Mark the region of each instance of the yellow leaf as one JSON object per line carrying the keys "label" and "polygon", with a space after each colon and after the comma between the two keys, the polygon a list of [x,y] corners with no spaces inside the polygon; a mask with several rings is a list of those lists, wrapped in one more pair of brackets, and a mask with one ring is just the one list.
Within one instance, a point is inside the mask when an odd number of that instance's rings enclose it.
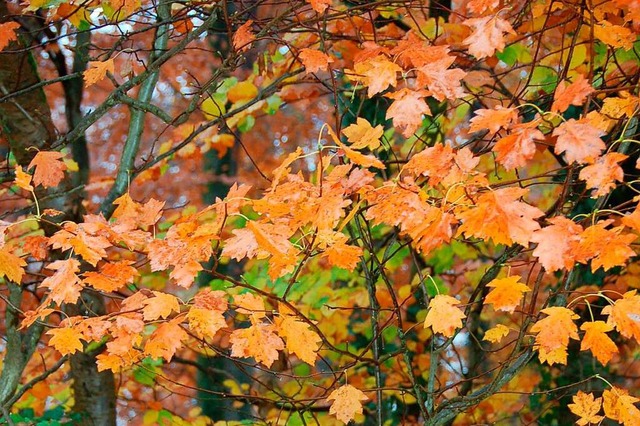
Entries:
{"label": "yellow leaf", "polygon": [[6,252],[6,248],[0,249],[0,277],[5,276],[7,277],[7,279],[15,283],[20,283],[21,280],[24,273],[24,268],[27,264],[23,259],[7,251]]}
{"label": "yellow leaf", "polygon": [[580,417],[576,422],[579,426],[583,426],[591,423],[596,424],[600,423],[603,419],[603,416],[597,415],[601,408],[602,404],[602,398],[594,398],[593,394],[589,393],[589,394],[579,391],[573,398],[573,404],[569,404],[568,407],[572,413]]}
{"label": "yellow leaf", "polygon": [[278,328],[278,334],[282,337],[286,339],[286,345],[287,349],[290,353],[294,354],[303,361],[313,366],[317,358],[317,353],[321,339],[315,332],[310,329],[307,323],[298,320],[292,316],[286,316],[283,318],[278,318],[277,324]]}
{"label": "yellow leaf", "polygon": [[424,328],[431,326],[434,333],[441,333],[447,338],[453,336],[456,329],[462,327],[463,321],[466,316],[463,311],[458,308],[459,301],[451,296],[443,295],[437,295],[429,302],[429,311],[425,319]]}
{"label": "yellow leaf", "polygon": [[60,327],[48,331],[47,334],[52,336],[49,341],[49,345],[53,346],[57,350],[63,355],[73,354],[74,353],[82,350],[83,346],[80,340],[82,338],[82,334],[76,329],[72,327]]}
{"label": "yellow leaf", "polygon": [[88,69],[84,73],[85,87],[88,87],[104,79],[107,74],[107,72],[114,73],[115,69],[114,60],[115,59],[111,58],[104,61],[90,61],[88,64]]}
{"label": "yellow leaf", "polygon": [[499,324],[494,327],[486,331],[483,340],[485,340],[493,343],[497,343],[501,341],[504,337],[508,335],[509,331],[509,328],[501,324]]}
{"label": "yellow leaf", "polygon": [[493,305],[494,309],[509,312],[513,312],[522,299],[524,293],[530,291],[526,284],[520,282],[520,276],[515,275],[510,277],[499,279],[495,279],[488,284],[488,287],[495,288],[487,296],[485,302]]}
{"label": "yellow leaf", "polygon": [[336,416],[338,419],[346,424],[354,418],[356,414],[363,414],[363,409],[361,401],[367,400],[368,398],[362,391],[348,384],[346,384],[333,391],[326,400],[335,400],[331,405],[329,413]]}
{"label": "yellow leaf", "polygon": [[15,184],[24,190],[32,192],[34,189],[31,183],[32,175],[25,173],[19,165],[15,165],[15,175],[16,173]]}

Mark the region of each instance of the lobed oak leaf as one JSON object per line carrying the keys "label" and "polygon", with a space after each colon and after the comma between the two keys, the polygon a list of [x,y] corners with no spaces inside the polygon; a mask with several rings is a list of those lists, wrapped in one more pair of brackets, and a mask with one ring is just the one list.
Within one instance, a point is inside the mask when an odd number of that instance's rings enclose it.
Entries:
{"label": "lobed oak leaf", "polygon": [[594,164],[589,165],[583,168],[579,174],[579,178],[585,181],[588,189],[595,189],[590,197],[595,198],[606,195],[617,186],[616,182],[622,182],[624,179],[624,172],[622,168],[618,163],[628,158],[626,155],[615,152],[610,152],[597,159]]}
{"label": "lobed oak leaf", "polygon": [[564,122],[553,131],[552,135],[557,137],[557,141],[553,151],[559,155],[564,153],[566,161],[570,164],[574,162],[583,163],[589,163],[594,161],[606,147],[600,136],[604,134],[601,130],[593,126],[590,122],[585,119],[576,120],[570,119]]}
{"label": "lobed oak leaf", "polygon": [[9,45],[11,41],[17,40],[17,31],[20,27],[20,24],[16,22],[11,21],[0,24],[0,51],[4,49]]}
{"label": "lobed oak leaf", "polygon": [[355,123],[343,129],[342,132],[347,138],[351,145],[350,147],[357,150],[367,148],[370,150],[376,150],[380,145],[380,138],[382,137],[384,130],[382,125],[378,125],[374,127],[364,118],[358,117]]}
{"label": "lobed oak leaf", "polygon": [[525,292],[531,291],[526,284],[520,282],[521,277],[516,275],[505,278],[492,280],[487,286],[494,288],[486,297],[485,302],[492,304],[495,310],[510,312],[513,312],[521,301]]}
{"label": "lobed oak leaf", "polygon": [[32,176],[29,174],[24,172],[20,166],[16,164],[15,169],[15,184],[19,187],[27,191],[33,192],[35,190],[31,184]]}
{"label": "lobed oak leaf", "polygon": [[573,403],[568,405],[568,407],[572,413],[580,417],[576,422],[579,426],[584,426],[588,424],[598,424],[602,421],[604,417],[597,414],[602,408],[602,398],[594,398],[593,394],[589,393],[589,394],[579,391],[573,398]]}
{"label": "lobed oak leaf", "polygon": [[189,326],[196,336],[202,339],[209,338],[213,338],[218,331],[227,326],[223,313],[223,311],[201,308],[194,305],[187,314],[187,318]]}
{"label": "lobed oak leaf", "polygon": [[111,58],[104,61],[92,61],[88,62],[88,69],[84,71],[83,75],[85,82],[85,87],[88,87],[104,79],[107,73],[114,73],[115,69],[114,58]]}
{"label": "lobed oak leaf", "polygon": [[485,340],[494,343],[499,343],[504,337],[508,335],[510,331],[509,328],[501,324],[499,324],[494,327],[486,331],[483,340]]}
{"label": "lobed oak leaf", "polygon": [[49,297],[52,301],[60,305],[63,303],[75,303],[80,296],[80,293],[83,287],[80,279],[77,274],[79,270],[80,265],[79,261],[73,258],[64,260],[60,260],[53,262],[47,266],[47,269],[56,271],[52,276],[45,278],[40,285],[50,290]]}
{"label": "lobed oak leaf", "polygon": [[387,110],[386,119],[392,119],[394,127],[401,130],[402,135],[408,138],[422,125],[423,115],[432,115],[431,111],[423,97],[430,95],[428,91],[422,90],[412,90],[405,88],[385,96],[395,100]]}
{"label": "lobed oak leaf", "polygon": [[640,411],[634,404],[639,401],[639,399],[630,395],[626,390],[614,386],[610,389],[606,389],[603,393],[603,405],[605,416],[617,421],[626,426],[637,426],[640,419]]}
{"label": "lobed oak leaf", "polygon": [[20,283],[24,274],[24,267],[28,264],[23,259],[10,252],[5,248],[0,248],[0,277],[6,277],[10,281],[16,283]]}
{"label": "lobed oak leaf", "polygon": [[137,269],[130,265],[133,263],[129,261],[114,262],[116,263],[107,262],[101,265],[98,271],[91,271],[83,274],[83,279],[84,283],[90,285],[97,290],[105,292],[111,292],[119,290],[125,286],[133,283],[135,277],[139,276]]}
{"label": "lobed oak leaf", "polygon": [[170,316],[174,312],[180,312],[180,300],[176,297],[170,294],[156,291],[152,291],[154,297],[147,298],[143,302],[144,307],[142,311],[143,315],[145,321],[153,321],[159,319],[164,319]]}
{"label": "lobed oak leaf", "polygon": [[635,290],[624,293],[623,298],[615,301],[613,305],[606,306],[602,311],[603,314],[608,315],[607,324],[614,327],[619,331],[621,335],[627,338],[635,338],[637,342],[640,342],[640,297]]}
{"label": "lobed oak leaf", "polygon": [[586,332],[582,339],[580,349],[581,351],[590,350],[596,358],[604,365],[606,365],[615,353],[618,353],[618,349],[616,345],[610,337],[605,333],[613,330],[613,326],[602,321],[596,321],[592,322],[586,322],[581,325],[580,329]]}
{"label": "lobed oak leaf", "polygon": [[35,186],[41,185],[46,188],[55,187],[64,179],[64,172],[67,168],[66,164],[61,160],[64,156],[64,154],[56,151],[39,151],[33,158],[28,167],[30,169],[35,167],[35,171],[33,177],[33,182]]}
{"label": "lobed oak leaf", "polygon": [[353,420],[356,414],[362,414],[363,410],[362,401],[368,400],[368,398],[363,392],[349,384],[346,384],[334,390],[327,398],[327,400],[334,400],[330,408],[329,413],[336,416],[336,418],[346,424]]}
{"label": "lobed oak leaf", "polygon": [[299,320],[292,316],[284,315],[276,320],[279,335],[286,340],[286,347],[288,351],[296,356],[306,363],[313,366],[317,358],[317,354],[321,340],[317,333],[310,329],[309,324]]}
{"label": "lobed oak leaf", "polygon": [[346,70],[345,72],[350,79],[359,83],[368,88],[367,95],[370,98],[376,94],[385,90],[390,86],[395,87],[397,83],[397,73],[402,72],[402,68],[384,56],[380,55],[355,64],[353,70]]}
{"label": "lobed oak leaf", "polygon": [[78,351],[82,351],[83,347],[81,340],[83,337],[81,332],[77,328],[70,326],[65,327],[60,327],[49,330],[45,333],[52,336],[49,341],[49,345],[54,347],[59,352],[63,355],[68,355],[73,354]]}
{"label": "lobed oak leaf", "polygon": [[485,130],[489,131],[489,136],[494,136],[500,129],[508,129],[519,120],[518,111],[516,108],[507,108],[499,105],[491,109],[477,109],[473,118],[471,117],[469,131],[472,132],[476,132]]}
{"label": "lobed oak leaf", "polygon": [[539,244],[533,252],[533,256],[537,257],[540,262],[547,271],[552,272],[562,269],[570,270],[577,260],[574,250],[580,239],[580,235],[583,231],[582,227],[571,220],[561,216],[558,216],[548,220],[551,225],[545,227],[534,232],[531,237],[531,242]]}
{"label": "lobed oak leaf", "polygon": [[517,200],[527,193],[526,189],[512,187],[498,189],[481,194],[474,206],[455,215],[462,223],[457,233],[484,239],[492,239],[495,244],[501,244],[510,245],[515,242],[524,246],[528,245],[532,235],[541,226],[535,220],[545,214],[537,208]]}
{"label": "lobed oak leaf", "polygon": [[251,46],[251,43],[255,40],[255,36],[252,31],[253,20],[249,19],[237,29],[233,36],[232,40],[233,48],[238,51],[241,52],[248,50]]}
{"label": "lobed oak leaf", "polygon": [[163,358],[166,362],[170,362],[175,353],[182,343],[188,336],[184,329],[179,325],[183,318],[179,318],[160,324],[158,328],[154,331],[145,344],[144,349],[145,354],[153,358]]}
{"label": "lobed oak leaf", "polygon": [[498,140],[496,144],[493,146],[492,151],[496,153],[496,158],[497,162],[504,166],[506,170],[510,170],[527,165],[527,162],[534,157],[536,150],[535,140],[544,140],[544,135],[536,128],[532,128],[526,125],[513,129],[510,134]]}
{"label": "lobed oak leaf", "polygon": [[548,316],[538,321],[531,328],[532,333],[537,333],[534,348],[538,350],[541,362],[546,362],[550,365],[557,363],[566,364],[567,348],[570,339],[579,339],[577,327],[573,321],[579,317],[572,311],[563,307],[548,307],[540,311]]}
{"label": "lobed oak leaf", "polygon": [[588,81],[582,74],[578,74],[570,85],[563,81],[559,83],[554,94],[554,100],[550,111],[562,113],[571,105],[579,106],[583,104],[587,97],[592,94],[595,90]]}
{"label": "lobed oak leaf", "polygon": [[480,59],[492,56],[496,51],[502,51],[505,47],[506,43],[504,38],[506,33],[512,34],[516,34],[509,22],[494,15],[468,19],[461,23],[472,28],[472,32],[467,38],[462,41],[463,44],[468,46],[469,53]]}
{"label": "lobed oak leaf", "polygon": [[327,71],[329,67],[329,63],[333,63],[333,59],[325,53],[319,50],[307,48],[301,50],[298,57],[304,66],[306,73],[315,73],[319,71]]}
{"label": "lobed oak leaf", "polygon": [[466,317],[463,311],[457,307],[460,302],[456,299],[447,295],[437,295],[429,302],[429,310],[425,319],[424,328],[431,327],[434,333],[440,333],[447,338],[451,337],[455,334],[455,330],[463,326],[463,321]]}
{"label": "lobed oak leaf", "polygon": [[231,335],[229,340],[232,346],[231,356],[244,358],[251,357],[257,361],[263,363],[266,367],[270,367],[279,357],[278,351],[284,349],[284,343],[280,337],[275,333],[276,327],[270,324],[255,323],[248,328],[235,330]]}

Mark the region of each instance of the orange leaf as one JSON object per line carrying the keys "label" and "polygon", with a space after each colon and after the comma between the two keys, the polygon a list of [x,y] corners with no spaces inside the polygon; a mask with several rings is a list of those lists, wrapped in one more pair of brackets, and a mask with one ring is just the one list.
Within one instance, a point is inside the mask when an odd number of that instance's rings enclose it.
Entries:
{"label": "orange leaf", "polygon": [[104,79],[108,72],[113,74],[115,70],[114,58],[111,58],[104,61],[92,61],[88,62],[88,69],[84,71],[85,87],[88,87]]}
{"label": "orange leaf", "polygon": [[332,58],[320,50],[306,48],[301,50],[298,56],[300,60],[305,67],[306,73],[315,73],[319,71],[328,71],[329,63],[333,62],[333,58]]}
{"label": "orange leaf", "polygon": [[486,331],[483,340],[485,340],[493,343],[497,343],[501,341],[504,337],[508,335],[510,331],[509,328],[501,324],[499,324],[494,327]]}
{"label": "orange leaf", "polygon": [[64,172],[67,168],[66,164],[61,160],[64,156],[64,154],[56,151],[39,151],[29,164],[28,169],[35,167],[35,171],[33,177],[33,181],[35,186],[41,185],[46,188],[57,186],[64,178]]}
{"label": "orange leaf", "polygon": [[461,85],[461,80],[465,77],[466,72],[458,68],[448,69],[454,62],[456,58],[452,55],[448,55],[448,48],[442,45],[442,56],[436,60],[426,62],[416,68],[416,73],[417,77],[416,82],[419,88],[426,86],[431,96],[440,101],[446,99],[455,100],[464,96],[465,93]]}
{"label": "orange leaf", "polygon": [[253,23],[253,20],[249,19],[242,25],[237,29],[233,36],[233,40],[232,41],[234,49],[241,52],[247,50],[251,47],[251,43],[255,40],[255,36],[252,31],[251,27]]}
{"label": "orange leaf", "polygon": [[358,117],[356,123],[350,125],[342,130],[342,133],[346,136],[348,141],[352,144],[350,147],[357,150],[365,148],[372,150],[374,150],[380,146],[380,138],[382,137],[384,130],[382,125],[377,125],[376,127],[372,127],[370,123],[364,118]]}
{"label": "orange leaf", "polygon": [[144,351],[147,355],[153,358],[164,358],[168,363],[184,340],[188,338],[187,334],[179,325],[183,318],[178,317],[178,318],[162,324],[154,331],[145,344]]}
{"label": "orange leaf", "polygon": [[15,283],[20,283],[24,274],[24,268],[27,264],[23,259],[6,250],[6,248],[2,248],[0,251],[0,277],[4,276],[9,280]]}
{"label": "orange leaf", "polygon": [[557,141],[554,149],[555,153],[559,155],[564,152],[567,163],[573,163],[574,161],[580,163],[588,163],[594,161],[606,147],[604,143],[600,138],[604,133],[599,129],[593,126],[590,122],[585,119],[578,120],[570,119],[554,129],[552,135],[557,137]]}
{"label": "orange leaf", "polygon": [[516,34],[509,22],[492,14],[484,17],[468,19],[461,23],[473,28],[472,32],[462,43],[468,46],[469,53],[480,59],[492,56],[496,50],[501,51],[505,48],[504,33]]}
{"label": "orange leaf", "polygon": [[540,228],[539,224],[534,220],[544,215],[539,209],[517,200],[527,193],[526,189],[512,187],[503,188],[483,193],[478,199],[475,207],[457,214],[462,223],[457,232],[465,233],[468,237],[472,236],[483,239],[492,239],[495,244],[503,244],[510,245],[515,242],[524,246],[528,245],[532,234]]}
{"label": "orange leaf", "polygon": [[356,414],[362,414],[363,412],[362,401],[368,400],[368,397],[360,390],[348,384],[346,384],[336,389],[328,396],[327,400],[331,400],[335,401],[331,405],[329,413],[336,416],[336,418],[346,424],[353,420]]}
{"label": "orange leaf", "polygon": [[49,298],[60,306],[63,303],[75,303],[80,296],[80,293],[83,287],[77,274],[79,271],[80,264],[78,260],[72,258],[64,260],[60,260],[53,262],[47,266],[47,269],[56,271],[53,275],[44,279],[41,284],[42,286],[50,289]]}
{"label": "orange leaf", "polygon": [[590,197],[595,198],[606,195],[617,186],[615,182],[622,182],[624,179],[624,172],[618,163],[625,160],[627,156],[623,154],[615,152],[610,152],[597,159],[595,163],[585,167],[580,171],[579,178],[585,180],[589,189],[595,189]]}
{"label": "orange leaf", "polygon": [[469,132],[476,132],[484,130],[489,130],[489,136],[493,136],[501,129],[507,129],[518,121],[518,110],[515,108],[506,108],[499,105],[491,109],[479,109],[475,111],[475,116],[470,121]]}
{"label": "orange leaf", "polygon": [[544,135],[536,128],[532,128],[526,126],[520,126],[508,135],[498,140],[498,141],[491,150],[496,153],[496,160],[508,170],[510,170],[527,165],[528,160],[532,159],[536,151],[536,146],[533,140],[544,140]]}
{"label": "orange leaf", "polygon": [[54,347],[59,352],[63,355],[67,355],[72,354],[78,351],[82,351],[83,347],[81,340],[83,337],[81,333],[76,328],[68,326],[70,327],[61,327],[49,330],[45,333],[52,336],[49,341],[49,345]]}
{"label": "orange leaf", "polygon": [[580,417],[576,422],[577,425],[584,426],[591,423],[598,424],[603,420],[603,416],[597,415],[601,408],[602,404],[602,398],[594,398],[592,393],[587,394],[581,391],[579,391],[573,398],[573,404],[569,404],[568,407],[572,413]]}
{"label": "orange leaf", "polygon": [[607,322],[608,325],[613,326],[619,331],[622,336],[629,338],[635,338],[637,342],[640,342],[640,296],[635,290],[625,293],[621,299],[616,300],[614,304],[606,307],[602,310],[602,314],[609,315]]}
{"label": "orange leaf", "polygon": [[221,329],[226,327],[227,325],[222,311],[217,310],[213,310],[192,306],[188,313],[187,318],[190,329],[200,338],[212,338]]}
{"label": "orange leaf", "polygon": [[125,285],[132,284],[134,280],[139,274],[136,268],[131,266],[132,262],[128,261],[115,262],[117,263],[106,262],[96,271],[87,272],[83,274],[84,279],[84,283],[90,285],[97,290],[105,292],[111,292],[119,290]]}
{"label": "orange leaf", "polygon": [[429,177],[429,181],[430,185],[435,187],[447,174],[451,168],[454,158],[454,154],[451,146],[438,143],[431,147],[428,147],[422,151],[412,156],[408,163],[402,169],[407,170],[415,176],[424,176]]}
{"label": "orange leaf", "polygon": [[522,299],[525,292],[531,291],[526,284],[519,282],[521,277],[516,275],[505,278],[492,280],[487,286],[494,288],[487,296],[485,302],[493,305],[494,309],[509,312],[513,312]]}
{"label": "orange leaf", "polygon": [[627,260],[635,255],[635,251],[629,246],[637,237],[632,234],[621,234],[624,227],[620,226],[609,230],[605,229],[610,223],[610,221],[601,221],[594,225],[587,228],[581,233],[579,243],[573,248],[573,254],[578,261],[584,263],[591,258],[591,269],[595,272],[598,268],[602,267],[606,270],[610,269],[616,266],[624,265]]}
{"label": "orange leaf", "polygon": [[180,300],[176,297],[168,293],[153,291],[154,296],[143,301],[144,306],[143,311],[144,321],[153,321],[159,319],[164,319],[170,316],[174,312],[180,312]]}
{"label": "orange leaf", "polygon": [[236,357],[252,357],[258,362],[263,363],[266,367],[270,367],[279,357],[278,351],[284,349],[284,343],[281,338],[275,334],[276,326],[269,324],[256,323],[248,328],[235,330],[231,335],[229,340],[232,346],[231,356]]}
{"label": "orange leaf", "polygon": [[536,231],[532,234],[531,241],[538,244],[533,253],[548,272],[553,272],[564,268],[568,270],[572,268],[576,260],[574,250],[577,244],[580,240],[580,235],[583,231],[582,227],[571,220],[560,216],[549,219],[550,225]]}
{"label": "orange leaf", "polygon": [[72,249],[87,262],[95,267],[99,261],[107,256],[106,249],[113,245],[102,235],[92,235],[83,224],[78,224],[71,222],[65,222],[63,229],[58,231],[49,238],[49,244],[55,249],[69,250]]}
{"label": "orange leaf", "polygon": [[557,87],[554,96],[554,101],[551,108],[551,111],[563,113],[570,105],[579,106],[583,104],[586,98],[595,91],[587,79],[579,73],[573,82],[574,83],[568,84],[564,81],[560,82]]}
{"label": "orange leaf", "polygon": [[16,164],[15,169],[15,173],[16,177],[14,183],[24,190],[32,192],[34,189],[31,183],[32,176],[29,174],[24,172],[20,166]]}
{"label": "orange leaf", "polygon": [[354,64],[354,70],[344,70],[349,78],[369,88],[366,95],[371,98],[372,96],[385,90],[390,86],[395,87],[397,83],[397,73],[402,72],[402,68],[382,55]]}
{"label": "orange leaf", "polygon": [[162,210],[166,202],[156,200],[152,198],[143,204],[133,201],[127,192],[126,193],[114,201],[113,204],[118,206],[112,214],[112,218],[116,219],[117,223],[125,226],[129,229],[139,228],[146,230],[151,226],[155,225],[162,215]]}
{"label": "orange leaf", "polygon": [[20,27],[20,24],[16,22],[12,21],[0,24],[0,51],[7,47],[11,41],[17,40],[17,31]]}
{"label": "orange leaf", "polygon": [[607,364],[614,354],[618,352],[618,349],[616,345],[606,333],[614,329],[613,327],[603,321],[595,321],[583,323],[580,328],[585,332],[581,342],[581,351],[590,349],[593,354],[603,365]]}
{"label": "orange leaf", "polygon": [[386,119],[393,119],[393,126],[402,131],[402,135],[408,138],[422,125],[423,115],[432,115],[431,111],[424,98],[430,93],[422,89],[417,91],[404,88],[386,96],[395,100],[387,110]]}
{"label": "orange leaf", "polygon": [[550,366],[555,363],[566,364],[567,354],[567,348],[570,338],[578,340],[578,330],[573,320],[579,318],[573,311],[563,307],[550,307],[541,310],[547,317],[536,322],[531,329],[532,332],[537,334],[534,348],[538,350],[541,362],[548,362]]}
{"label": "orange leaf", "polygon": [[298,320],[293,316],[285,315],[284,318],[277,318],[276,322],[278,329],[278,334],[286,340],[286,348],[292,354],[294,354],[303,361],[313,366],[317,358],[317,353],[321,339],[315,332],[310,329],[309,324],[302,321]]}
{"label": "orange leaf", "polygon": [[606,389],[603,393],[603,406],[606,417],[608,417],[621,423],[626,426],[637,426],[640,418],[640,410],[633,405],[640,400],[632,396],[625,390],[614,386],[610,390]]}
{"label": "orange leaf", "polygon": [[332,0],[306,0],[312,7],[315,11],[319,13],[323,13],[332,3]]}
{"label": "orange leaf", "polygon": [[236,304],[238,313],[249,315],[254,319],[257,320],[266,316],[266,310],[263,298],[259,296],[255,295],[251,293],[246,293],[234,296],[234,303]]}
{"label": "orange leaf", "polygon": [[447,337],[451,337],[455,334],[455,330],[463,326],[463,320],[466,316],[463,311],[457,307],[460,302],[456,299],[447,295],[437,295],[429,302],[429,311],[425,319],[424,328],[431,326],[434,333],[440,333]]}
{"label": "orange leaf", "polygon": [[353,271],[360,261],[363,251],[360,247],[349,245],[345,243],[347,239],[346,235],[339,233],[338,234],[343,236],[339,240],[331,242],[333,243],[323,252],[323,257],[326,257],[329,263],[333,266],[348,270]]}

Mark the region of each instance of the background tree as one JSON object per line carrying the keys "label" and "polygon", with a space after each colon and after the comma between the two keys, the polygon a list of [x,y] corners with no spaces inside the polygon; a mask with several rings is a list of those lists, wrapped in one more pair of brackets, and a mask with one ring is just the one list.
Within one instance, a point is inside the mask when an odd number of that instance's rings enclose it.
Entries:
{"label": "background tree", "polygon": [[462,1],[223,1],[211,3],[160,1],[35,1],[20,3],[0,2],[0,117],[4,150],[0,255],[5,342],[0,387],[3,420],[7,422],[115,424],[117,420],[147,424],[178,423],[197,424],[232,418],[275,424],[389,423],[402,424],[554,423],[571,415],[580,425],[603,421],[637,424],[640,297],[637,293],[638,98],[640,9],[635,1],[474,0]]}

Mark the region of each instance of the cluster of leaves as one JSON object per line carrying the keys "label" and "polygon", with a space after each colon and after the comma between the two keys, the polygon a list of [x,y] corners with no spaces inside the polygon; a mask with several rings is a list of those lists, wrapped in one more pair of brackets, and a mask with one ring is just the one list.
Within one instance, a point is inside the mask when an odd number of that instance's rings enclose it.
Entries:
{"label": "cluster of leaves", "polygon": [[[14,214],[0,225],[0,278],[28,290],[33,297],[19,306],[21,331],[44,325],[43,341],[62,357],[97,351],[97,368],[130,378],[143,370],[154,378],[137,382],[152,387],[170,381],[170,366],[198,353],[233,359],[257,383],[255,392],[231,382],[226,396],[255,406],[268,421],[281,422],[282,410],[304,422],[319,407],[321,422],[361,420],[364,410],[382,419],[386,400],[407,407],[402,422],[493,421],[506,414],[530,420],[544,413],[521,409],[528,400],[523,396],[499,398],[503,395],[569,388],[578,425],[601,422],[604,417],[632,426],[640,417],[632,380],[617,372],[632,368],[624,355],[636,355],[640,336],[640,298],[633,268],[640,222],[635,175],[640,167],[638,139],[637,39],[640,11],[634,1],[616,0],[588,8],[580,2],[522,1],[507,11],[498,0],[466,1],[460,21],[429,18],[404,30],[394,23],[413,13],[412,6],[377,5],[372,10],[391,21],[379,29],[362,14],[346,27],[340,18],[354,10],[327,0],[299,1],[301,23],[325,21],[322,31],[293,36],[278,46],[245,78],[215,76],[190,99],[187,111],[201,111],[200,119],[166,120],[174,135],[135,174],[140,180],[161,178],[170,163],[214,149],[221,158],[237,143],[236,129],[249,136],[257,118],[304,98],[307,85],[334,88],[336,126],[321,124],[313,148],[297,146],[269,173],[267,186],[233,185],[225,197],[199,209],[168,209],[162,200],[135,201],[127,191],[101,212],[85,214],[82,220],[55,221],[65,213],[40,206],[46,195],[74,173],[75,163],[59,151],[39,150],[27,165],[10,158],[6,168],[13,171],[7,192],[30,200],[31,214]],[[139,13],[141,3],[88,2],[80,6],[31,2],[25,12],[44,8],[78,28],[91,27],[91,14],[100,9],[111,22]],[[242,58],[277,31],[280,20],[257,20],[236,21],[226,65]],[[85,88],[115,83],[113,93],[153,69],[115,73],[117,54],[89,64],[84,74]],[[384,123],[355,114],[344,128],[339,103],[357,99],[385,102]],[[569,355],[589,351],[593,373],[561,386]],[[181,7],[171,23],[185,46],[198,28]],[[68,306],[82,304],[87,293],[108,299],[107,312],[70,312]],[[17,23],[0,23],[0,50],[16,39]],[[243,265],[245,274],[239,278],[219,271],[234,262]],[[196,288],[198,275],[206,272],[215,278],[208,287]],[[269,370],[285,380],[273,384],[266,378]],[[155,409],[151,423],[160,421],[162,410]],[[572,42],[558,50],[556,38]],[[143,107],[162,118],[154,105]]]}

